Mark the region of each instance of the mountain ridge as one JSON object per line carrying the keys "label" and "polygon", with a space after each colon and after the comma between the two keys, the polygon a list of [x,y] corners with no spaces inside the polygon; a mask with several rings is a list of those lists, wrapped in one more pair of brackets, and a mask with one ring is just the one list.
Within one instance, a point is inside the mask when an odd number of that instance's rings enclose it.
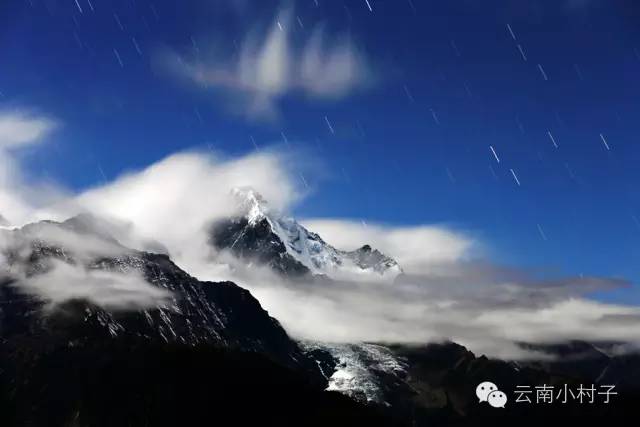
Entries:
{"label": "mountain ridge", "polygon": [[[180,269],[167,255],[142,252],[126,248],[104,233],[79,226],[78,217],[60,223],[49,221],[32,224],[15,230],[3,231],[6,244],[3,255],[7,263],[5,271],[0,270],[0,300],[5,301],[0,310],[0,322],[3,340],[17,339],[21,341],[36,336],[47,336],[47,344],[85,341],[97,337],[129,336],[149,341],[172,342],[193,345],[205,343],[260,353],[294,369],[307,370],[316,378],[314,365],[306,360],[297,344],[288,335],[277,320],[269,316],[250,292],[231,282],[202,282]],[[157,306],[116,309],[101,306],[93,300],[72,296],[62,303],[52,305],[46,294],[40,294],[21,284],[26,281],[47,277],[60,264],[89,273],[102,272],[125,275],[139,274],[151,288],[167,293],[167,298],[158,302]],[[88,245],[74,248],[68,234],[58,234],[64,231],[74,234],[81,231],[84,244],[90,235],[106,245],[107,254],[80,254]],[[69,241],[70,245],[66,247],[57,242],[47,241],[47,236]],[[123,295],[130,296],[133,290],[125,289]],[[113,249],[114,244],[118,252],[108,252]]]}
{"label": "mountain ridge", "polygon": [[[339,344],[294,341],[276,320],[270,316],[250,292],[231,282],[201,282],[176,266],[168,255],[132,250],[119,243],[95,217],[79,216],[63,222],[44,221],[16,229],[0,231],[0,254],[4,269],[0,269],[0,414],[3,404],[27,414],[36,406],[44,417],[48,409],[42,398],[51,398],[46,390],[66,387],[64,378],[55,373],[67,361],[80,364],[88,374],[115,379],[107,388],[98,387],[100,398],[119,394],[118,384],[128,384],[127,374],[135,376],[135,388],[151,395],[156,402],[166,402],[168,398],[125,367],[132,358],[139,367],[152,360],[169,358],[163,366],[184,373],[180,360],[196,364],[189,372],[207,372],[207,379],[225,377],[225,384],[233,384],[235,373],[225,371],[230,367],[241,370],[242,384],[248,388],[223,401],[244,408],[260,408],[265,396],[255,394],[254,386],[263,391],[262,375],[268,376],[270,386],[289,399],[302,392],[304,407],[342,408],[346,413],[375,416],[384,425],[419,425],[436,422],[476,423],[478,419],[494,419],[496,413],[478,403],[474,392],[477,382],[491,379],[509,392],[519,384],[614,384],[619,386],[621,404],[610,407],[599,405],[588,408],[584,416],[611,416],[634,407],[640,388],[639,354],[617,355],[613,345],[572,342],[549,345],[520,344],[551,354],[558,360],[515,363],[478,356],[457,343],[398,345],[390,343],[361,343]],[[151,306],[104,307],[89,298],[75,297],[52,303],[22,282],[49,276],[59,264],[89,273],[138,274],[153,288],[169,294]],[[197,376],[184,381],[178,374],[167,383],[151,377],[151,383],[169,387],[194,387],[185,393],[203,400],[202,391],[211,386]],[[76,419],[85,399],[76,391],[71,397],[61,396],[63,425],[69,425],[67,419]],[[525,417],[540,420],[549,414],[509,402],[503,420]],[[136,408],[128,408],[136,416],[158,417],[164,411],[136,398]],[[559,416],[582,416],[583,407],[553,407],[552,414]],[[80,417],[103,416],[110,419],[99,404],[88,398],[96,411]],[[257,234],[266,220],[258,217],[248,230]],[[226,366],[210,367],[203,355],[212,354],[212,363],[223,360]],[[351,400],[340,400],[318,392],[338,392]],[[293,376],[286,381],[293,391],[279,384],[278,376]],[[76,378],[77,386],[86,391],[87,384]],[[198,417],[206,417],[209,412],[196,409]],[[129,419],[128,412],[117,412],[118,417]],[[194,409],[186,401],[180,400],[181,407]],[[171,355],[176,351],[182,355],[177,359]],[[247,226],[251,218],[241,219]],[[374,252],[369,246],[362,251]],[[112,370],[104,375],[105,366]],[[262,367],[266,372],[253,372]],[[143,420],[132,425],[145,425]]]}
{"label": "mountain ridge", "polygon": [[391,281],[403,272],[397,261],[366,244],[353,251],[339,250],[329,244],[317,234],[308,230],[293,218],[283,215],[270,207],[268,203],[261,195],[251,188],[235,188],[231,193],[239,206],[240,214],[235,217],[218,221],[210,227],[210,243],[219,250],[226,250],[243,259],[268,265],[279,273],[292,276],[301,276],[308,275],[325,276],[335,279],[352,278],[364,275],[372,279],[386,279]]}

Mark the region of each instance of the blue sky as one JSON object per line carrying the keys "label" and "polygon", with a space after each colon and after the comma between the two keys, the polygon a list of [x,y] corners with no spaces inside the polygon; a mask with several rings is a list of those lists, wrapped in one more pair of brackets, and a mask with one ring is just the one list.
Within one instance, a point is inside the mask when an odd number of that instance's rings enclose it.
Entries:
{"label": "blue sky", "polygon": [[[26,163],[30,176],[51,178],[71,188],[80,190],[152,163],[176,151],[205,146],[234,157],[272,145],[303,151],[311,163],[322,165],[302,172],[312,194],[295,209],[298,216],[347,218],[400,225],[444,223],[479,237],[502,263],[556,272],[640,279],[640,192],[639,143],[640,7],[631,0],[484,1],[368,0],[330,1],[198,1],[7,0],[0,5],[0,108],[28,108],[56,118],[62,125],[49,144],[27,154]],[[285,84],[268,103],[272,114],[245,114],[255,100],[232,79],[196,84],[166,64],[177,57],[216,68],[218,63],[233,63],[249,36],[262,40],[279,18],[290,34],[290,52],[302,52],[314,29],[323,24],[326,44],[358,53],[357,74],[313,90],[308,83]],[[333,92],[327,85],[350,86]],[[629,293],[611,298],[629,299]]]}

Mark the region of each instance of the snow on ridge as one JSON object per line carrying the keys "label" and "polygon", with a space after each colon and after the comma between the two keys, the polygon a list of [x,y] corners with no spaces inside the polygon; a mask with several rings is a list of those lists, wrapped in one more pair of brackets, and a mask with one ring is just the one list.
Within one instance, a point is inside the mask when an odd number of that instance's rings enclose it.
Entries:
{"label": "snow on ridge", "polygon": [[268,202],[258,193],[249,187],[237,187],[232,190],[231,195],[237,200],[240,205],[241,209],[246,210],[246,215],[250,225],[254,225],[264,218],[266,218],[269,211]]}
{"label": "snow on ridge", "polygon": [[[232,189],[232,194],[239,203],[250,225],[255,225],[264,219],[268,222],[271,229],[284,244],[288,254],[305,266],[314,274],[324,274],[336,279],[361,279],[364,275],[368,278],[372,277],[385,280],[392,280],[403,271],[395,261],[379,252],[371,249],[368,245],[358,250],[350,252],[338,250],[323,240],[318,234],[311,232],[297,222],[294,218],[283,215],[270,207],[267,201],[256,191],[248,187]],[[372,265],[362,262],[370,253],[376,253],[378,260]]]}

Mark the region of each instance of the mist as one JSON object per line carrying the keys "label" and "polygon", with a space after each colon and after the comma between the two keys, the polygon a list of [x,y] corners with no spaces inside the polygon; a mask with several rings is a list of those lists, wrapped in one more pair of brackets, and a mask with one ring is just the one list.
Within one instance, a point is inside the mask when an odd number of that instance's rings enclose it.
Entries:
{"label": "mist", "polygon": [[[290,334],[298,339],[343,342],[423,343],[452,339],[483,355],[516,359],[542,357],[520,349],[517,342],[548,343],[577,339],[593,341],[616,341],[640,344],[639,324],[640,307],[601,302],[592,298],[593,293],[632,286],[622,279],[564,276],[543,277],[526,270],[505,266],[489,257],[490,241],[480,240],[471,232],[440,224],[424,224],[411,227],[359,222],[337,218],[314,218],[302,222],[337,248],[348,250],[369,244],[398,261],[405,273],[393,282],[366,279],[329,281],[316,278],[293,281],[278,276],[266,268],[251,266],[225,252],[217,252],[209,243],[208,229],[213,222],[239,213],[229,193],[236,187],[252,187],[264,196],[274,208],[287,213],[294,209],[310,191],[299,186],[296,155],[275,149],[232,158],[209,152],[191,151],[176,153],[142,169],[130,172],[94,188],[73,192],[51,182],[25,183],[16,150],[37,144],[53,127],[36,116],[12,115],[2,118],[17,123],[25,136],[0,145],[0,160],[10,167],[2,169],[0,213],[15,227],[41,218],[62,220],[84,212],[102,218],[113,241],[74,236],[40,227],[45,237],[81,255],[114,254],[131,249],[166,252],[183,269],[202,280],[232,280],[249,289]],[[127,309],[160,305],[168,295],[148,285],[140,276],[94,271],[55,262],[47,275],[22,281],[23,290],[45,296],[55,304],[71,298],[85,298],[107,308]],[[44,194],[34,204],[31,194]],[[10,227],[5,227],[0,236],[6,236]]]}

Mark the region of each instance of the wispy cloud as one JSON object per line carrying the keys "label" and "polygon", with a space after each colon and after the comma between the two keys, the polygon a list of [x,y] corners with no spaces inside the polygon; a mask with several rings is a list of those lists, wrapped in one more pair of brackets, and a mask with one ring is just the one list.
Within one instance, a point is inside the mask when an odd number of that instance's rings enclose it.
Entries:
{"label": "wispy cloud", "polygon": [[[0,213],[9,223],[22,222],[32,212],[39,199],[48,200],[43,194],[41,187],[33,185],[27,186],[24,182],[24,178],[19,163],[18,156],[21,150],[42,142],[53,130],[59,126],[58,122],[50,118],[20,110],[0,111]],[[45,192],[50,193],[51,188]]]}
{"label": "wispy cloud", "polygon": [[309,219],[303,221],[304,225],[313,230],[338,247],[353,250],[365,244],[371,245],[397,260],[406,273],[420,273],[443,264],[461,261],[470,257],[474,251],[480,250],[479,243],[468,235],[464,233],[450,229],[444,226],[416,226],[398,227],[364,223],[349,220],[329,219]]}
{"label": "wispy cloud", "polygon": [[224,159],[207,152],[193,152],[176,153],[141,171],[125,175],[105,185],[87,191],[54,208],[69,215],[79,211],[91,212],[100,216],[131,224],[128,234],[118,233],[118,237],[126,244],[139,249],[150,249],[145,246],[147,242],[158,241],[168,249],[172,257],[182,266],[188,267],[196,260],[207,259],[211,251],[208,241],[207,227],[214,221],[233,215],[238,207],[231,199],[231,190],[236,187],[251,186],[272,199],[275,206],[285,208],[299,198],[300,194],[291,173],[285,165],[288,155],[265,151],[235,159]]}
{"label": "wispy cloud", "polygon": [[171,296],[167,290],[154,286],[147,282],[139,272],[130,272],[124,273],[92,269],[59,261],[51,261],[51,267],[46,273],[23,278],[14,284],[24,292],[40,296],[46,300],[51,308],[68,301],[76,299],[85,300],[109,310],[136,310],[157,307],[168,302]]}
{"label": "wispy cloud", "polygon": [[42,140],[42,138],[50,133],[57,125],[55,121],[49,118],[35,115],[20,111],[0,111],[0,150],[7,150],[34,144]]}
{"label": "wispy cloud", "polygon": [[[536,278],[522,271],[516,274],[520,279],[507,280],[500,274],[486,274],[497,269],[477,268],[460,263],[449,264],[447,278],[436,274],[415,275],[392,284],[366,281],[354,282],[287,282],[266,269],[234,269],[231,277],[250,290],[267,310],[296,338],[341,343],[366,342],[420,344],[445,340],[452,340],[466,346],[476,353],[500,358],[517,359],[538,358],[542,355],[520,348],[519,343],[556,343],[574,340],[627,342],[640,346],[640,334],[637,328],[629,328],[629,322],[637,325],[640,308],[599,302],[588,298],[589,291],[629,285],[624,282],[607,279],[565,277],[557,282]],[[475,278],[478,270],[480,279]]]}
{"label": "wispy cloud", "polygon": [[[373,73],[363,54],[356,48],[349,36],[328,37],[323,26],[319,25],[309,28],[302,28],[293,20],[291,11],[285,10],[278,14],[268,31],[252,30],[245,36],[237,54],[217,54],[202,57],[199,53],[188,55],[182,55],[172,50],[165,51],[161,56],[161,63],[171,71],[199,85],[204,89],[218,92],[227,98],[231,110],[252,119],[272,120],[280,116],[279,103],[285,96],[296,95],[315,100],[336,100],[347,96],[356,90],[367,86],[373,81]],[[294,34],[304,39],[299,43],[294,42]]]}
{"label": "wispy cloud", "polygon": [[[81,228],[74,227],[67,224],[63,226],[50,222],[42,222],[11,230],[0,229],[0,278],[10,278],[10,284],[23,294],[35,295],[46,303],[45,309],[52,309],[63,303],[76,299],[85,300],[109,310],[138,310],[168,304],[172,294],[168,291],[148,283],[142,272],[132,265],[122,263],[118,270],[106,270],[95,268],[96,260],[107,258],[123,258],[135,254],[131,250],[122,246],[106,234],[83,232]],[[55,248],[61,248],[61,258],[50,258],[40,259],[37,263],[38,274],[33,274],[34,263],[30,262],[34,248],[40,247],[42,241]],[[4,257],[10,253],[11,261]]]}

